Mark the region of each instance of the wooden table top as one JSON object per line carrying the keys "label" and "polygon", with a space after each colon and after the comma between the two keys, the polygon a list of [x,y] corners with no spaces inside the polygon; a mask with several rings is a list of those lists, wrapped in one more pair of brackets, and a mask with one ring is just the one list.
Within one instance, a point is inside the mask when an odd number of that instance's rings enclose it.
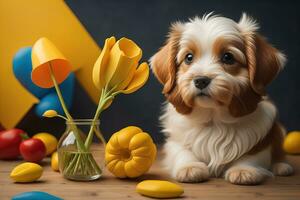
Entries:
{"label": "wooden table top", "polygon": [[[0,161],[0,200],[6,200],[19,193],[35,190],[43,191],[60,197],[69,200],[110,199],[116,199],[120,200],[129,199],[150,199],[135,192],[135,188],[137,183],[143,180],[150,179],[165,179],[170,180],[165,172],[161,168],[157,161],[152,167],[150,171],[145,175],[139,178],[130,180],[126,179],[117,179],[105,170],[103,177],[96,181],[90,182],[76,182],[67,180],[62,177],[60,173],[52,171],[49,164],[50,161],[48,157],[43,163],[44,169],[43,175],[39,181],[34,183],[21,184],[15,183],[9,178],[10,171],[18,164],[23,161]],[[234,200],[261,199],[300,200],[300,156],[288,156],[288,160],[292,164],[296,171],[294,175],[290,177],[277,177],[267,180],[264,184],[256,186],[239,186],[231,184],[222,179],[211,179],[207,182],[194,184],[181,184],[185,191],[182,199],[199,199],[208,200],[227,199]]]}

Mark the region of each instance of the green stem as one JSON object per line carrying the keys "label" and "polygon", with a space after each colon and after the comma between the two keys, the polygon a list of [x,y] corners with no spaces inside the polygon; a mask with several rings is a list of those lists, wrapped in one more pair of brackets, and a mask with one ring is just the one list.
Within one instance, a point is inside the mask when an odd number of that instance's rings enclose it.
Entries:
{"label": "green stem", "polygon": [[65,120],[67,121],[69,120],[65,117],[61,115],[57,114],[56,116]]}
{"label": "green stem", "polygon": [[93,137],[92,133],[95,125],[95,120],[97,120],[96,116],[99,111],[100,107],[99,104],[101,103],[104,96],[104,90],[102,90],[98,105],[95,116],[94,117],[92,121],[92,123],[87,137],[85,141],[85,146],[88,150],[89,148],[87,147],[89,147],[92,141],[92,137]]}
{"label": "green stem", "polygon": [[[93,135],[94,131],[95,121],[98,119],[106,104],[110,99],[114,98],[115,95],[113,95],[114,93],[112,93],[117,86],[116,86],[109,90],[111,91],[107,91],[107,87],[106,85],[103,91],[102,89],[101,95],[96,112],[93,119],[92,124],[89,131],[87,138],[85,142],[85,146],[88,150],[89,149],[92,142]],[[105,146],[106,142],[104,138],[100,132],[101,137],[100,137]],[[114,92],[116,93],[118,92]]]}
{"label": "green stem", "polygon": [[105,92],[103,92],[99,101],[99,103],[95,114],[93,119],[92,124],[89,131],[87,138],[85,142],[85,146],[88,150],[89,149],[92,142],[92,140],[94,133],[93,135],[95,125],[95,121],[99,118],[99,116],[108,100],[112,98],[106,98],[106,96]]}
{"label": "green stem", "polygon": [[[72,157],[73,154],[70,154],[70,158],[71,157],[68,161],[70,162],[66,163],[65,162],[65,166],[67,166],[65,170],[65,173],[68,174],[69,174],[71,169],[73,169],[73,167],[77,160],[79,155],[81,154],[79,153],[77,153]],[[67,154],[69,152],[66,152],[66,156]]]}
{"label": "green stem", "polygon": [[50,68],[50,75],[55,87],[55,89],[59,98],[60,101],[63,109],[66,115],[69,120],[72,120],[72,118],[67,108],[64,100],[59,87],[56,80],[55,76],[54,76],[51,62],[49,62]]}
{"label": "green stem", "polygon": [[81,157],[85,155],[79,154],[78,159],[77,157],[77,161],[73,170],[73,174],[77,173],[77,171],[81,162]]}
{"label": "green stem", "polygon": [[51,62],[49,62],[50,74],[51,78],[55,88],[57,94],[63,109],[65,113],[67,118],[70,122],[70,124],[74,132],[74,134],[76,138],[78,146],[80,151],[84,151],[86,150],[83,142],[78,133],[77,128],[73,123],[73,119],[69,112],[67,108],[64,100],[59,87],[57,83],[56,79],[54,75]]}
{"label": "green stem", "polygon": [[122,93],[122,91],[118,91],[113,93],[112,94],[113,97],[121,93]]}

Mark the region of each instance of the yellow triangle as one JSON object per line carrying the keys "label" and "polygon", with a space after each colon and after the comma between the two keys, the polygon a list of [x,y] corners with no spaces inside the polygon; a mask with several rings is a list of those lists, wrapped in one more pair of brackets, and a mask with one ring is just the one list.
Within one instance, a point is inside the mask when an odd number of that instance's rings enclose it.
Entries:
{"label": "yellow triangle", "polygon": [[77,70],[76,75],[79,81],[92,98],[95,103],[100,95],[92,81],[92,67],[100,52],[100,49],[79,21],[65,3],[61,0],[51,0],[47,1],[41,0],[28,0],[24,1],[16,0],[11,0],[7,1],[0,1],[0,28],[1,30],[0,43],[0,123],[6,128],[12,128],[17,124],[28,111],[33,104],[39,101],[23,88],[21,84],[14,78],[12,67],[12,60],[15,53],[21,48],[27,46],[32,46],[35,41],[41,37],[47,37],[52,41],[71,63],[73,70]]}

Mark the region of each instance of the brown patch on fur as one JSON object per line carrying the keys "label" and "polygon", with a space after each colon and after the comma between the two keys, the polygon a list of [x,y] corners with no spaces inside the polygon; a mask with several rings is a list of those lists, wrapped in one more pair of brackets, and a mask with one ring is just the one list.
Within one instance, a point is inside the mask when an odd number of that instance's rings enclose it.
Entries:
{"label": "brown patch on fur", "polygon": [[213,51],[213,55],[219,60],[223,53],[224,54],[226,52],[231,52],[234,56],[236,60],[236,63],[232,65],[229,65],[229,66],[222,63],[221,63],[226,72],[230,73],[231,75],[236,76],[240,75],[246,67],[245,64],[238,55],[230,50],[230,47],[234,47],[238,49],[242,52],[246,51],[245,50],[244,45],[240,42],[232,40],[227,40],[221,37],[219,37],[214,43],[212,53]]}
{"label": "brown patch on fur", "polygon": [[166,95],[167,98],[169,102],[173,104],[177,111],[182,114],[187,114],[191,113],[192,109],[190,106],[189,106],[184,102],[182,97],[180,93],[179,92],[178,86],[176,86],[172,91],[171,93]]}
{"label": "brown patch on fur", "polygon": [[183,73],[187,72],[190,67],[190,66],[184,63],[182,63],[179,67],[178,74],[179,76],[185,74]]}
{"label": "brown patch on fur", "polygon": [[158,79],[164,86],[163,90],[163,94],[165,95],[169,102],[173,104],[177,111],[183,114],[187,114],[191,112],[192,108],[185,104],[179,92],[178,87],[176,83],[176,78],[178,67],[176,60],[176,56],[178,52],[178,45],[182,32],[181,28],[181,24],[176,24],[171,27],[170,33],[166,44],[155,54],[152,60],[152,68],[155,75]]}
{"label": "brown patch on fur", "polygon": [[276,76],[282,67],[280,61],[279,55],[279,51],[275,48],[270,45],[263,37],[256,33],[245,34],[245,47],[250,83],[251,88],[242,89],[238,97],[234,96],[231,103],[229,107],[230,112],[233,116],[238,117],[248,114],[252,112],[256,109],[257,105],[261,100],[261,96],[265,95],[265,88]]}
{"label": "brown patch on fur", "polygon": [[228,109],[229,107],[230,114],[234,117],[240,117],[251,113],[256,110],[257,106],[257,105],[261,100],[261,96],[256,93],[251,87],[246,87],[248,88],[241,88],[241,90],[239,94],[237,96],[233,96],[229,106]]}
{"label": "brown patch on fur", "polygon": [[213,47],[213,51],[212,49],[213,55],[218,55],[218,56],[226,51],[228,46],[232,46],[235,47],[243,52],[244,52],[245,47],[244,47],[243,43],[233,40],[227,40],[222,37],[220,37],[214,42]]}
{"label": "brown patch on fur", "polygon": [[232,98],[232,92],[231,92],[233,89],[230,83],[229,85],[228,82],[221,79],[222,80],[217,80],[217,84],[215,84],[215,86],[210,92],[211,97],[220,105],[228,105],[230,102]]}
{"label": "brown patch on fur", "polygon": [[233,76],[238,76],[242,74],[243,70],[243,68],[244,66],[237,65],[233,66],[227,66],[225,65],[224,67],[225,71],[232,75]]}
{"label": "brown patch on fur", "polygon": [[263,150],[270,145],[271,145],[272,151],[272,163],[283,161],[284,161],[285,155],[282,146],[285,134],[285,130],[282,125],[278,122],[275,122],[269,132],[265,137],[263,140],[262,140],[255,146],[249,151],[249,154],[256,154],[261,151]]}
{"label": "brown patch on fur", "polygon": [[192,53],[193,55],[193,59],[194,61],[200,58],[201,54],[201,49],[197,47],[196,43],[198,43],[192,39],[190,39],[185,43],[177,56],[178,62],[181,65],[187,65],[184,62],[185,57],[188,53]]}
{"label": "brown patch on fur", "polygon": [[263,37],[258,34],[249,34],[245,36],[246,53],[248,65],[250,80],[251,85],[255,92],[261,95],[265,95],[265,87],[275,78],[282,67],[278,57],[279,51],[268,43]]}

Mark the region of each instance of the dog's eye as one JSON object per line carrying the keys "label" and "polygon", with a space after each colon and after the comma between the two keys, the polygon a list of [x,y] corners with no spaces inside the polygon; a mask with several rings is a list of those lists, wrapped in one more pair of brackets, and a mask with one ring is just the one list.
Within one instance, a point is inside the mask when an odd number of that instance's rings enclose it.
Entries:
{"label": "dog's eye", "polygon": [[221,58],[221,62],[228,65],[231,65],[235,63],[235,61],[234,57],[232,53],[227,52],[223,54]]}
{"label": "dog's eye", "polygon": [[187,65],[191,64],[193,60],[193,54],[192,53],[189,53],[185,56],[185,60],[184,60]]}

